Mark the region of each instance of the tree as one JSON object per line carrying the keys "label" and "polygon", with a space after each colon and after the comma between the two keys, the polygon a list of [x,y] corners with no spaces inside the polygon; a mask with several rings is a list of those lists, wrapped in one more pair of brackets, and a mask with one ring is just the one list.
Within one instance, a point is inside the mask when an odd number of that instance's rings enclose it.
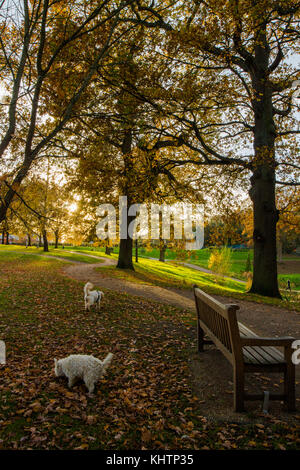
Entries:
{"label": "tree", "polygon": [[[107,0],[96,2],[92,1],[87,4],[76,0],[71,3],[64,0],[56,1],[42,0],[38,2],[31,2],[27,0],[12,2],[3,0],[1,4],[1,31],[0,52],[2,67],[2,74],[6,86],[8,114],[1,113],[4,129],[0,145],[0,159],[4,160],[5,154],[16,155],[5,180],[7,190],[0,203],[0,222],[4,219],[9,206],[18,193],[19,188],[34,162],[39,158],[43,149],[47,153],[51,144],[57,153],[65,150],[59,143],[58,138],[66,125],[100,65],[106,58],[110,49],[127,33],[127,28],[120,25],[120,15],[131,1],[122,1],[118,2]],[[55,118],[49,116],[49,83],[54,80],[58,82],[61,101],[59,113]],[[64,71],[68,69],[66,62],[67,58],[81,73],[76,75],[66,91],[63,86]],[[89,62],[82,62],[80,52],[88,42],[91,53]]]}
{"label": "tree", "polygon": [[[149,124],[152,120],[147,103],[125,90],[127,82],[138,88],[151,81],[151,72],[143,57],[146,49],[144,32],[135,32],[124,43],[120,44],[120,49],[112,54],[111,61],[98,71],[98,79],[94,81],[93,90],[81,106],[68,130],[78,137],[75,152],[79,159],[72,187],[80,190],[95,208],[101,203],[111,202],[117,207],[119,195],[126,196],[128,208],[133,204],[163,199],[161,194],[162,190],[169,197],[175,193],[182,192],[183,178],[176,179],[165,164],[161,164],[159,150],[164,147],[178,147],[177,141],[159,141],[156,136],[151,147],[151,135],[144,135],[145,119]],[[123,269],[133,269],[132,256],[133,240],[128,236],[120,239],[119,257],[117,267]],[[127,214],[127,234],[129,225],[135,220],[135,216]],[[185,175],[185,171],[177,172]],[[145,75],[148,79],[145,83]],[[153,119],[159,119],[155,115]]]}
{"label": "tree", "polygon": [[[168,33],[161,37],[161,46],[156,55],[164,59],[165,74],[160,76],[156,87],[161,90],[159,101],[145,95],[145,100],[165,115],[165,125],[158,130],[167,138],[176,136],[192,153],[191,157],[178,159],[174,164],[186,164],[224,167],[228,165],[249,175],[249,193],[253,204],[254,224],[253,236],[254,252],[254,268],[251,292],[272,297],[280,297],[277,279],[276,248],[276,226],[278,218],[275,196],[276,184],[297,185],[297,173],[300,169],[293,139],[299,132],[295,111],[299,106],[293,98],[294,85],[299,77],[299,71],[288,60],[288,56],[299,48],[299,0],[276,1],[272,0],[233,0],[226,2],[222,0],[210,0],[203,2],[194,0],[190,2],[175,2],[180,13],[176,20],[169,1],[165,14],[158,14],[154,5],[140,1],[132,21],[145,27],[163,30]],[[289,155],[281,149],[289,144],[290,150]],[[173,86],[169,84],[173,78]]]}

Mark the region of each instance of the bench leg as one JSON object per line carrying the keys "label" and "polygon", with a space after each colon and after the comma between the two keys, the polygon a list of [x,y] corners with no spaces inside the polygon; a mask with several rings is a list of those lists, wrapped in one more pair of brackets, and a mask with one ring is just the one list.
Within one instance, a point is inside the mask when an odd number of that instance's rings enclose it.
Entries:
{"label": "bench leg", "polygon": [[204,350],[204,332],[202,328],[200,326],[198,321],[197,333],[198,339],[198,352],[203,352]]}
{"label": "bench leg", "polygon": [[240,412],[244,411],[244,371],[239,369],[234,368],[234,408],[236,412]]}
{"label": "bench leg", "polygon": [[295,386],[295,365],[291,362],[286,365],[288,366],[287,367],[284,376],[284,390],[286,398],[285,401],[289,412],[290,411],[296,411],[296,407]]}

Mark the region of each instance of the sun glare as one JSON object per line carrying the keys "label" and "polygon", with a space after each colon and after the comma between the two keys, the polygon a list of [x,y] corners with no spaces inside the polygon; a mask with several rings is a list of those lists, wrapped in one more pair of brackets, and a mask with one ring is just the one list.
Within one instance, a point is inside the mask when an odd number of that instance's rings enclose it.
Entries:
{"label": "sun glare", "polygon": [[73,202],[75,203],[70,204],[69,207],[69,212],[75,212],[78,207],[77,203]]}

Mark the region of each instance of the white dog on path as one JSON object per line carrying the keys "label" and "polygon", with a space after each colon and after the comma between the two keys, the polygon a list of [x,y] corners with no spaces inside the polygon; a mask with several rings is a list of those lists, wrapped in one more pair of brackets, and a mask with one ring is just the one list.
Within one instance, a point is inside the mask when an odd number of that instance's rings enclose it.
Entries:
{"label": "white dog on path", "polygon": [[92,290],[94,286],[91,282],[87,282],[84,287],[84,295],[85,309],[86,311],[90,311],[90,307],[95,304],[97,307],[98,311],[100,310],[100,306],[101,300],[104,296],[104,292],[97,290]]}
{"label": "white dog on path", "polygon": [[89,391],[89,394],[92,394],[94,390],[95,384],[105,373],[112,360],[113,354],[109,353],[103,361],[100,360],[91,355],[71,355],[60,360],[54,359],[55,367],[55,374],[57,377],[64,376],[68,377],[68,386],[71,388],[78,380],[82,379]]}

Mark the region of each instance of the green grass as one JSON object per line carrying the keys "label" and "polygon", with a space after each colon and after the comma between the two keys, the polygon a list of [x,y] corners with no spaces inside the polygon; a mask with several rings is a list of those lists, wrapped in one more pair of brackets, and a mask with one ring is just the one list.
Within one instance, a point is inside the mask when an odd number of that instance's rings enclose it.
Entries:
{"label": "green grass", "polygon": [[291,286],[291,288],[296,290],[300,291],[300,275],[298,274],[282,274],[277,277],[279,277],[280,287],[281,285],[282,289],[286,289],[287,287],[287,281],[290,280]]}
{"label": "green grass", "polygon": [[[231,266],[228,276],[243,280],[245,280],[245,276],[243,274],[245,271],[248,254],[249,252],[250,254],[251,263],[253,263],[253,250],[247,251],[232,251],[231,256]],[[183,261],[208,269],[208,263],[211,251],[208,248],[192,252],[192,253],[190,258],[182,259],[179,261]],[[286,288],[287,280],[290,279],[292,287],[291,289],[300,290],[300,274],[291,273],[289,274],[279,274],[278,278],[282,288]],[[91,247],[66,247],[67,249],[71,249],[72,251],[85,252],[89,252],[94,255],[105,256],[104,249],[103,247]],[[139,257],[144,259],[151,258],[159,258],[159,249],[149,249],[143,248],[139,250]],[[175,251],[168,249],[166,252],[166,261],[173,261],[177,260],[178,255]],[[283,256],[283,261],[291,260],[300,262],[300,257],[290,255],[288,256]],[[118,253],[118,249],[116,246],[111,257],[116,257]]]}
{"label": "green grass", "polygon": [[[231,255],[231,275],[240,275],[245,272],[247,257],[250,252],[250,259],[253,264],[253,250],[237,251],[239,250],[232,250]],[[186,255],[185,261],[201,266],[208,269],[208,263],[211,252],[211,250],[207,248],[191,252],[191,256],[189,257]],[[145,249],[139,250],[140,256],[144,257],[159,258],[159,249],[153,249],[149,250]],[[175,260],[178,256],[176,252],[172,250],[166,249],[166,259]],[[300,256],[295,256],[289,255],[287,256],[283,256],[283,261],[293,260],[300,261]]]}
{"label": "green grass", "polygon": [[[154,260],[145,259],[141,258],[138,263],[133,262],[135,271],[117,269],[107,266],[96,268],[111,274],[114,272],[116,277],[121,277],[141,283],[146,283],[154,285],[159,285],[165,287],[186,288],[190,289],[195,283],[210,292],[223,291],[229,295],[234,292],[245,292],[245,285],[240,282],[227,279],[222,280],[218,279],[214,275],[205,273],[188,268],[174,262],[170,263],[164,263]],[[219,284],[216,290],[216,279]]]}
{"label": "green grass", "polygon": [[[64,277],[60,271],[61,263],[55,259],[8,251],[0,251],[0,337],[5,340],[7,349],[7,364],[0,367],[0,449],[101,449],[110,450],[159,449],[163,450],[176,449],[192,450],[204,448],[219,449],[237,448],[242,449],[279,449],[282,444],[289,449],[297,449],[295,426],[278,420],[268,420],[262,433],[253,421],[248,423],[214,422],[205,417],[205,406],[194,395],[189,359],[196,359],[196,332],[194,314],[171,306],[152,302],[116,292],[106,291],[100,315],[93,310],[87,315],[83,310],[82,283]],[[64,378],[55,378],[53,370],[53,357],[60,358],[72,353],[94,354],[102,359],[111,350],[115,356],[107,375],[97,384],[95,396],[90,399],[83,384],[79,383],[70,391]]]}
{"label": "green grass", "polygon": [[[20,252],[20,251],[24,252],[24,256],[33,255],[38,255],[47,257],[50,256],[60,257],[64,260],[77,261],[85,263],[93,264],[102,262],[103,260],[90,257],[80,253],[70,253],[65,249],[56,249],[52,247],[49,247],[49,252],[44,252],[43,248],[29,247],[27,248],[23,246],[11,245],[5,246],[7,245],[0,245],[0,254],[7,252]],[[98,256],[96,252],[94,256]],[[102,253],[101,256],[105,256]]]}
{"label": "green grass", "polygon": [[[245,290],[245,284],[234,280],[226,279],[222,279],[214,275],[191,269],[183,266],[175,261],[171,262],[162,263],[158,261],[140,257],[138,263],[134,263],[135,268],[135,272],[128,270],[119,270],[112,267],[106,266],[99,268],[108,276],[126,279],[132,282],[144,283],[153,285],[157,285],[168,288],[178,288],[189,289],[195,284],[207,292],[213,294],[229,296],[239,299],[250,300],[260,303],[280,306],[284,308],[300,310],[300,301],[299,294],[286,292],[287,279],[290,279],[293,290],[300,291],[300,275],[296,274],[280,275],[279,279],[283,297],[283,301],[261,296],[247,294]],[[50,252],[44,255],[61,257],[62,260],[79,261],[93,264],[101,262],[101,259],[93,258],[85,255],[89,254],[94,256],[98,256],[117,259],[118,254],[114,253],[110,256],[105,255],[104,248],[100,247],[95,248],[87,247],[65,247],[65,249],[55,249],[50,246]],[[13,245],[6,246],[0,245],[0,254],[6,252],[26,252],[26,257],[30,254],[44,254],[42,248],[28,247]],[[232,252],[237,264],[245,256],[245,252]],[[200,250],[199,252],[202,257],[202,265],[205,265],[204,261],[207,257],[208,250]],[[68,250],[77,252],[68,254]],[[154,250],[151,254],[155,254]]]}
{"label": "green grass", "polygon": [[99,263],[103,262],[103,260],[94,258],[88,256],[84,256],[84,254],[80,254],[68,253],[66,249],[58,250],[60,249],[51,249],[51,247],[49,253],[45,253],[45,255],[50,256],[56,256],[61,257],[65,259],[73,261],[77,261],[92,264]]}
{"label": "green grass", "polygon": [[245,283],[225,278],[223,280],[214,275],[195,270],[172,262],[162,263],[158,261],[140,258],[139,262],[134,264],[135,271],[129,270],[119,269],[109,266],[100,267],[95,269],[110,277],[114,277],[141,284],[156,285],[167,288],[187,289],[191,289],[194,284],[196,284],[207,293],[225,296],[238,299],[279,306],[280,307],[294,310],[300,310],[300,296],[296,293],[290,293],[283,292],[283,300],[256,295],[247,293]]}

